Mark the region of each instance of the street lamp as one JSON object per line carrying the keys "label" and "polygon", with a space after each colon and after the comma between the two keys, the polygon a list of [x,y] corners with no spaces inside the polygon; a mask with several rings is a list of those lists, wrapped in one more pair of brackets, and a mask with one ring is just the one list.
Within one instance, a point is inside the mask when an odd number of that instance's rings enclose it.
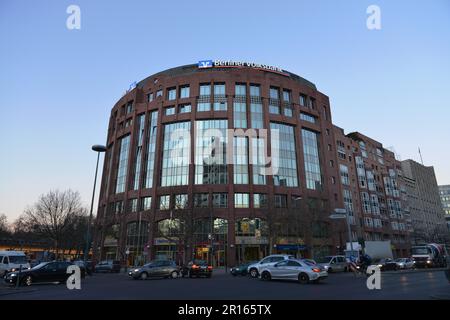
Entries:
{"label": "street lamp", "polygon": [[91,202],[90,213],[87,227],[86,236],[86,245],[84,253],[84,265],[86,265],[87,257],[89,251],[90,245],[90,229],[92,221],[95,192],[99,161],[100,153],[105,152],[106,152],[107,148],[105,146],[101,145],[95,145],[91,147],[93,151],[97,152],[97,157],[96,168],[95,173],[93,190]]}
{"label": "street lamp", "polygon": [[338,208],[333,211],[335,212],[328,217],[331,219],[346,219],[347,223],[348,234],[350,245],[351,254],[353,254],[353,241],[351,233],[351,228],[349,218],[349,214],[346,209],[338,209]]}

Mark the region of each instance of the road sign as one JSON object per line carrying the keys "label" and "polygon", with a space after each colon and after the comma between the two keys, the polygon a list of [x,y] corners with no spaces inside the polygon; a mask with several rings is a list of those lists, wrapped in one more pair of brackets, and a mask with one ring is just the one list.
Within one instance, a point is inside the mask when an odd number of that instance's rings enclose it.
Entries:
{"label": "road sign", "polygon": [[334,213],[339,214],[346,214],[347,212],[348,211],[344,208],[342,209],[340,208],[336,208],[335,210],[334,208]]}
{"label": "road sign", "polygon": [[342,214],[333,214],[328,217],[331,219],[342,219],[346,218],[346,215]]}

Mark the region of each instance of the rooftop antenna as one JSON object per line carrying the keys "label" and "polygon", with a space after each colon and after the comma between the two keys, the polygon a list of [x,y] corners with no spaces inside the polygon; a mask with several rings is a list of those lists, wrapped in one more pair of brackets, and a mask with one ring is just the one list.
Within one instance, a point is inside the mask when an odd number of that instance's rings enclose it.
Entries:
{"label": "rooftop antenna", "polygon": [[418,150],[420,158],[422,165],[424,165],[422,156],[421,151],[419,146],[418,149]]}

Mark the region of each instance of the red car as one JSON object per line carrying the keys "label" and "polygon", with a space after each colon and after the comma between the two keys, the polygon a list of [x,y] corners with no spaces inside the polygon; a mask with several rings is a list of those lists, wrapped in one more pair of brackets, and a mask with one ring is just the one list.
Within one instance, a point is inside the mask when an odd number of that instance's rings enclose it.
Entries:
{"label": "red car", "polygon": [[183,277],[187,276],[191,278],[195,276],[198,277],[202,276],[210,278],[212,276],[213,268],[212,266],[207,263],[207,261],[203,260],[194,260],[190,262],[187,265],[182,268],[182,275]]}

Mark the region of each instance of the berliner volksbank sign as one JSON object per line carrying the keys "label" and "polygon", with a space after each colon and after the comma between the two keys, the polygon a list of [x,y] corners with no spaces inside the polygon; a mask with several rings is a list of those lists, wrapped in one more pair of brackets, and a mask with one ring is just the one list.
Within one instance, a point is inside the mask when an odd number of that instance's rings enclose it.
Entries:
{"label": "berliner volksbank sign", "polygon": [[198,62],[198,68],[202,69],[206,68],[221,67],[246,67],[267,70],[265,71],[270,71],[280,73],[284,73],[282,69],[278,67],[262,64],[251,62],[243,61],[221,60],[202,60]]}

